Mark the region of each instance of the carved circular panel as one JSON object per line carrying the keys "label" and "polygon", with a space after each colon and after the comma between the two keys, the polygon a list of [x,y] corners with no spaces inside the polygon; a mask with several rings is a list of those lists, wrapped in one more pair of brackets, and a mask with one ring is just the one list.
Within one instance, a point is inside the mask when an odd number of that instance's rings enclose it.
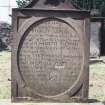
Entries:
{"label": "carved circular panel", "polygon": [[23,36],[21,41],[20,42],[21,48],[20,46],[18,57],[19,61],[19,65],[20,71],[25,81],[27,87],[28,87],[35,93],[42,96],[54,96],[59,95],[65,93],[68,89],[72,88],[75,83],[79,77],[80,73],[82,69],[83,63],[83,53],[80,35],[76,32],[75,28],[72,27],[72,25],[70,25],[64,21],[59,19],[45,19],[31,25],[29,29],[27,30]]}

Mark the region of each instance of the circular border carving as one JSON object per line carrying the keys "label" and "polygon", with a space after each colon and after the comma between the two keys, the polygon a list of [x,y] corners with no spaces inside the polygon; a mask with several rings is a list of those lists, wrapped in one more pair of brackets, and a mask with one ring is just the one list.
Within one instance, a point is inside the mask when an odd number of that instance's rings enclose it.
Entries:
{"label": "circular border carving", "polygon": [[[24,36],[27,30],[29,30],[29,29],[33,24],[37,24],[36,25],[47,19],[48,21],[48,19],[52,19],[61,20],[59,21],[63,22],[67,24],[75,30],[78,34],[79,35],[81,34],[79,33],[78,32],[71,24],[69,24],[66,20],[62,19],[53,17],[45,18],[41,18],[37,20],[35,19],[37,18],[33,17],[28,20],[24,22],[24,23],[20,28],[18,32],[21,36],[21,39],[19,43],[17,54],[17,64],[20,76],[21,76],[21,80],[22,78],[25,84],[25,81],[21,73],[19,63],[19,54],[22,46],[22,42],[24,42],[23,39],[25,36]],[[38,94],[37,95],[49,98],[56,97],[66,94],[70,94],[68,95],[72,96],[78,88],[82,85],[83,79],[82,80],[83,76],[82,75],[84,71],[84,65],[83,67],[84,63],[84,53],[83,42],[81,40],[83,39],[80,39],[83,52],[83,61],[82,70],[81,68],[80,72],[79,76],[78,76],[76,81],[75,82],[71,87],[72,88],[70,88],[64,92],[54,96],[49,96],[43,95],[38,93],[34,90],[35,91],[34,94]],[[26,86],[27,88],[33,92],[30,88]],[[80,28],[79,25],[78,28]]]}

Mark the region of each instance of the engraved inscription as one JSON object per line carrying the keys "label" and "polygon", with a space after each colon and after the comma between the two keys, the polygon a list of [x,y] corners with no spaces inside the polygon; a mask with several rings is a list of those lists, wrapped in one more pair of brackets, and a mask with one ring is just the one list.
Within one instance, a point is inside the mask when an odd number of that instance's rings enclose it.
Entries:
{"label": "engraved inscription", "polygon": [[67,90],[71,88],[77,79],[80,74],[81,69],[82,71],[83,57],[81,40],[78,34],[74,28],[66,23],[58,19],[47,19],[37,24],[33,24],[25,34],[25,37],[19,53],[19,62],[20,70],[25,81],[27,86],[34,92],[35,92],[40,95],[47,96],[53,96],[58,95],[65,92]]}

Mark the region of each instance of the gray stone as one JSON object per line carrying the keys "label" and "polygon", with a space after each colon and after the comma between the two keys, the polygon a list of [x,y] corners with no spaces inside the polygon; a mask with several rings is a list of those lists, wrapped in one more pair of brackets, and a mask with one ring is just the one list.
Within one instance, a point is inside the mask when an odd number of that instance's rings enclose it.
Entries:
{"label": "gray stone", "polygon": [[101,50],[100,46],[101,42],[100,44],[100,34],[101,22],[91,22],[91,32],[90,45],[90,56],[93,57],[98,57],[100,54],[100,48]]}
{"label": "gray stone", "polygon": [[13,33],[12,64],[12,97],[13,101],[27,100],[30,101],[32,100],[36,102],[64,102],[83,101],[87,100],[88,96],[89,78],[89,37],[90,32],[89,27],[90,26],[89,17],[90,15],[88,11],[84,11],[72,10],[73,6],[69,0],[64,0],[63,4],[60,0],[59,0],[55,7],[54,0],[53,3],[45,3],[49,0],[38,0],[37,2],[33,0],[29,4],[27,8],[19,9],[13,9]]}

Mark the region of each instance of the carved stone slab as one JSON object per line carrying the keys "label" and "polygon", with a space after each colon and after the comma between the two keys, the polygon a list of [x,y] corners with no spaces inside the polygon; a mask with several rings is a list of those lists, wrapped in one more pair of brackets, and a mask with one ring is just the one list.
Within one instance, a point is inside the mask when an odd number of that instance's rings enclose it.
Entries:
{"label": "carved stone slab", "polygon": [[[18,59],[19,65],[18,65],[25,81],[26,85],[34,92],[40,95],[51,96],[53,96],[61,94],[65,92],[69,89],[73,87],[79,76],[83,68],[83,46],[81,37],[77,30],[70,24],[69,25],[66,21],[56,18],[49,18],[41,20],[37,23],[35,23],[28,28],[24,34],[21,41],[20,40],[20,45],[18,55]],[[28,22],[35,19],[31,18]],[[73,21],[72,18],[71,21]]]}
{"label": "carved stone slab", "polygon": [[21,99],[26,99],[30,97],[31,101],[32,100],[59,102],[70,102],[72,97],[76,98],[77,97],[80,99],[87,99],[88,95],[89,70],[89,66],[88,62],[89,58],[89,12],[85,11],[67,10],[51,10],[29,9],[25,8],[27,9],[14,9],[13,12],[13,36],[12,59],[12,95],[13,101],[15,101]]}
{"label": "carved stone slab", "polygon": [[91,25],[91,32],[90,45],[90,56],[92,57],[96,57],[100,56],[100,50],[101,48],[100,43],[101,45],[100,38],[100,32],[101,26],[101,22],[92,22]]}

